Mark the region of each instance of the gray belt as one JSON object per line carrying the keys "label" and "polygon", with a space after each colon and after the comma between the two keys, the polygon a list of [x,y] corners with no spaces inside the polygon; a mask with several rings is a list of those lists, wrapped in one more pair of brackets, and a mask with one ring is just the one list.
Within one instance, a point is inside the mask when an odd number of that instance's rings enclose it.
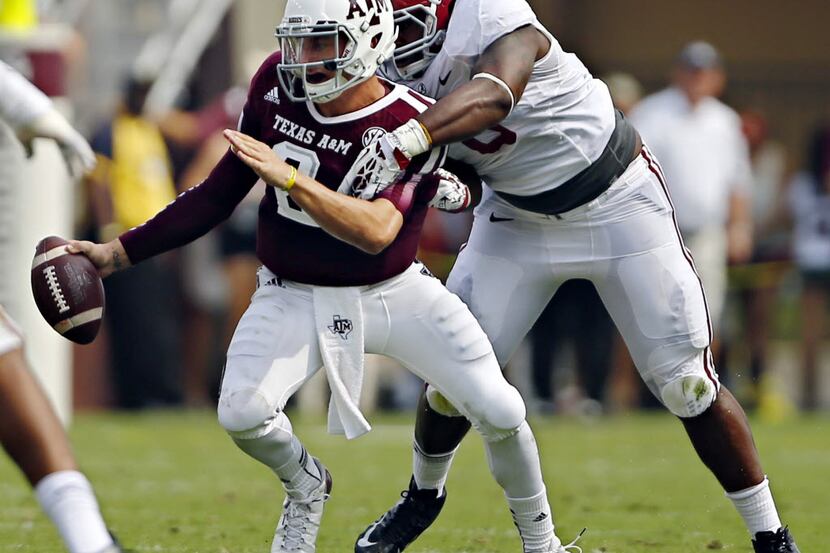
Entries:
{"label": "gray belt", "polygon": [[616,115],[615,128],[605,148],[598,159],[585,169],[558,187],[532,196],[523,196],[496,191],[499,196],[514,206],[529,211],[549,215],[555,215],[563,213],[585,204],[595,199],[608,189],[615,180],[622,174],[641,151],[642,143],[638,133],[618,109]]}

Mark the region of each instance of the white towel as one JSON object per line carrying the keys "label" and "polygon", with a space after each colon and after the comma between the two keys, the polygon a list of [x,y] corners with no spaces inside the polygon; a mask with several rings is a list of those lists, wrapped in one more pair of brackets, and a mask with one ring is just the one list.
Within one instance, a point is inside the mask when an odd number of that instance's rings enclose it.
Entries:
{"label": "white towel", "polygon": [[333,434],[344,434],[349,440],[358,437],[369,431],[371,427],[358,408],[363,382],[364,358],[364,340],[361,297],[360,290],[355,287],[313,287],[314,312],[319,345],[331,393],[328,416],[328,431]]}

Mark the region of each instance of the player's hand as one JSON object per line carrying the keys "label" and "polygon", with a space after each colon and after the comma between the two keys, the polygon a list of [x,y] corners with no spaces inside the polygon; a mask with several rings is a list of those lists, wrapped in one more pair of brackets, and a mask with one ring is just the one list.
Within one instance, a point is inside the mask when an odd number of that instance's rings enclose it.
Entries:
{"label": "player's hand", "polygon": [[471,202],[471,193],[467,185],[465,184],[453,173],[444,169],[438,169],[435,173],[439,178],[439,185],[436,193],[429,205],[440,210],[452,213],[458,213],[467,209]]}
{"label": "player's hand", "polygon": [[398,181],[414,157],[428,151],[431,147],[431,142],[425,128],[416,119],[412,119],[394,131],[385,134],[365,147],[358,156],[353,167],[356,177],[353,194],[363,199],[370,200],[389,186]]}
{"label": "player's hand", "polygon": [[75,178],[93,169],[96,164],[95,154],[83,136],[75,130],[63,116],[53,108],[22,128],[18,133],[27,153],[31,157],[33,151],[32,140],[36,138],[43,138],[52,139],[56,141],[66,162],[70,174]]}
{"label": "player's hand", "polygon": [[87,241],[82,241],[70,240],[66,248],[69,253],[76,254],[82,254],[89,258],[98,271],[99,274],[103,279],[115,272],[131,266],[129,259],[124,248],[119,239],[115,239],[104,244],[98,244]]}
{"label": "player's hand", "polygon": [[263,181],[268,185],[283,189],[291,176],[293,168],[276,154],[271,147],[241,132],[226,129],[223,134],[230,144],[232,152],[242,161],[258,174]]}

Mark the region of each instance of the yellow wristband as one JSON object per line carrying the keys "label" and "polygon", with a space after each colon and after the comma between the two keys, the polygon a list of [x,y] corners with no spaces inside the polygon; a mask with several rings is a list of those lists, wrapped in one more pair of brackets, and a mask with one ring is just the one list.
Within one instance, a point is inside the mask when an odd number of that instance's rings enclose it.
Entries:
{"label": "yellow wristband", "polygon": [[296,167],[291,166],[291,169],[289,177],[284,186],[283,190],[287,192],[296,184],[296,180],[298,173],[298,171]]}
{"label": "yellow wristband", "polygon": [[432,145],[433,141],[428,129],[426,127],[423,123],[419,121],[419,123],[430,146]]}

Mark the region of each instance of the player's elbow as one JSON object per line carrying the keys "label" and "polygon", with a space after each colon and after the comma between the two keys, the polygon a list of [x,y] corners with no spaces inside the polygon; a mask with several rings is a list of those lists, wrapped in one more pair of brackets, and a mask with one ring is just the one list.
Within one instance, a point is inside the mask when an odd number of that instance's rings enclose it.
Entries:
{"label": "player's elbow", "polygon": [[492,116],[500,122],[509,116],[513,108],[513,104],[509,96],[504,93],[490,99],[487,106],[488,111],[494,115]]}
{"label": "player's elbow", "polygon": [[513,104],[511,96],[501,87],[491,82],[487,81],[482,84],[486,87],[478,97],[475,104],[474,109],[479,114],[479,119],[487,121],[488,127],[497,124],[509,116],[513,108]]}
{"label": "player's elbow", "polygon": [[381,253],[394,242],[403,224],[403,218],[400,212],[389,202],[383,199],[372,203],[372,211],[367,213],[360,228],[355,245],[360,249],[371,255],[376,255]]}
{"label": "player's elbow", "polygon": [[362,235],[360,240],[357,246],[365,252],[371,255],[377,255],[384,251],[395,239],[397,235],[397,229],[388,228],[377,228],[365,231]]}

